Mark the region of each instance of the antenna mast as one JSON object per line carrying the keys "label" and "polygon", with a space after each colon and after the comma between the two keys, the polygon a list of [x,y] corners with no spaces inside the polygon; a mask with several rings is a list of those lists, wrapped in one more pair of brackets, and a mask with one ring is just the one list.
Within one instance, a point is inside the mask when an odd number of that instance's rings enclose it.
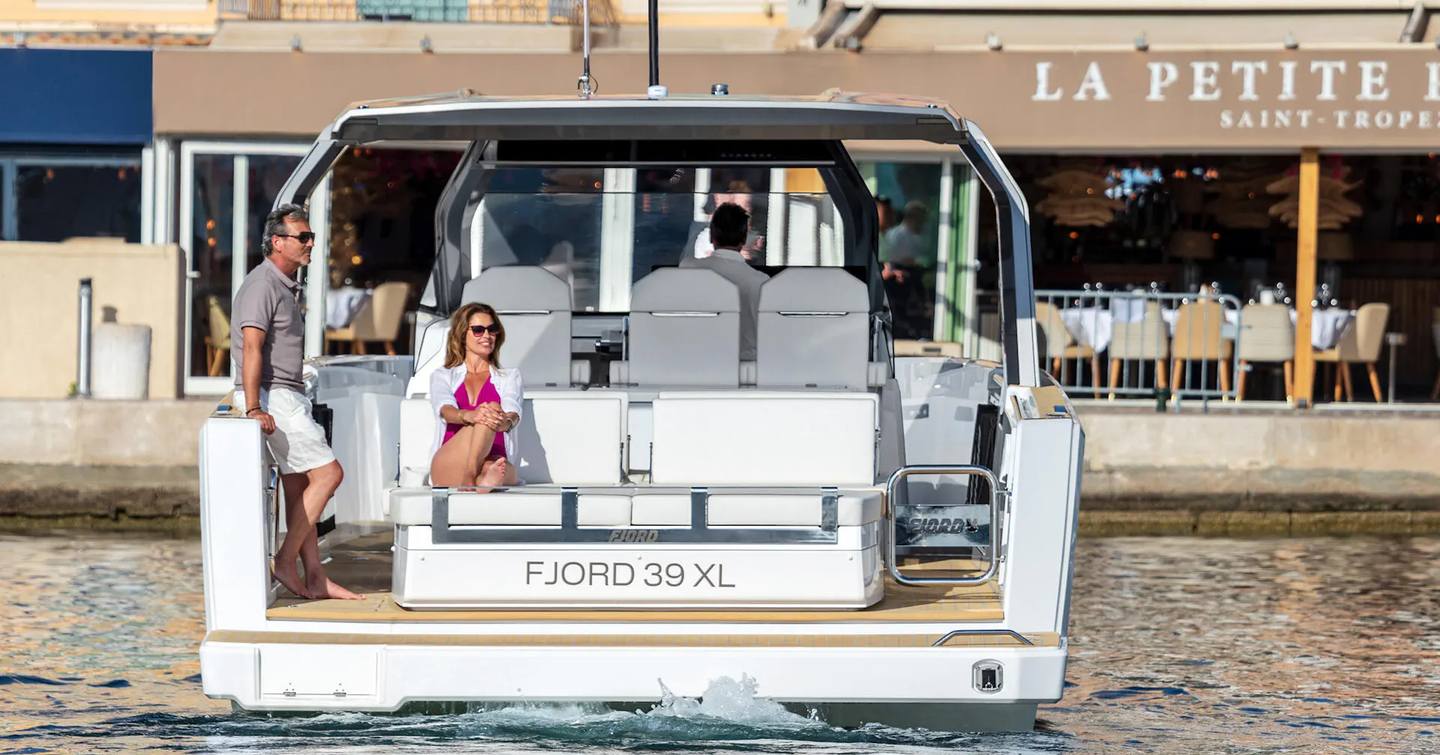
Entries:
{"label": "antenna mast", "polygon": [[660,84],[659,73],[658,48],[658,0],[649,0],[648,5],[649,66],[649,84],[646,95],[653,99],[668,96],[668,89]]}
{"label": "antenna mast", "polygon": [[588,99],[598,91],[598,83],[591,75],[590,69],[591,39],[589,0],[582,0],[582,20],[583,30],[582,35],[583,63],[582,72],[578,80],[577,85],[581,97]]}

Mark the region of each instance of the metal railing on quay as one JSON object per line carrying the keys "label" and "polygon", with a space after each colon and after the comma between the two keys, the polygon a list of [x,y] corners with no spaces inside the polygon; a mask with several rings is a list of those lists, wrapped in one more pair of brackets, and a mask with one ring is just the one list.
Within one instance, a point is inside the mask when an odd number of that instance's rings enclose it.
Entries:
{"label": "metal railing on quay", "polygon": [[[434,23],[535,24],[562,25],[580,25],[582,21],[582,0],[218,0],[221,17],[266,21],[406,21]],[[603,26],[614,26],[619,22],[609,0],[590,0],[591,24]]]}
{"label": "metal railing on quay", "polygon": [[1072,397],[1138,397],[1169,399],[1233,399],[1236,395],[1241,317],[1241,302],[1232,295],[1207,293],[1165,293],[1154,290],[1115,291],[1087,290],[1037,290],[1036,324],[1042,365]]}

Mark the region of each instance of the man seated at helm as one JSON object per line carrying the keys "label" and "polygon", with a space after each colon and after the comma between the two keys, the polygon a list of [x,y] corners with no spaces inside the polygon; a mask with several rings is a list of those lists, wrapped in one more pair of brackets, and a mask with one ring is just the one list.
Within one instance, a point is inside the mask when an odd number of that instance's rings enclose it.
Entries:
{"label": "man seated at helm", "polygon": [[770,276],[750,266],[742,255],[741,250],[746,241],[750,220],[749,213],[737,204],[727,202],[718,206],[712,216],[709,233],[713,251],[709,256],[699,258],[688,255],[682,260],[679,267],[709,269],[735,284],[739,292],[740,304],[740,360],[753,361],[756,357],[756,321],[761,287]]}

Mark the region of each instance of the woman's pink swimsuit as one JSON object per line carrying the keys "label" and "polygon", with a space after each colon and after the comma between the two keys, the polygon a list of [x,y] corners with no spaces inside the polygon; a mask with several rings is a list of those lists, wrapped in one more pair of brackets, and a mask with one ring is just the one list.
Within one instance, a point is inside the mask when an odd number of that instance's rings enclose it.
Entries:
{"label": "woman's pink swimsuit", "polygon": [[[480,390],[477,400],[473,404],[470,400],[463,380],[457,388],[455,395],[458,408],[463,411],[472,410],[483,404],[490,403],[500,404],[502,398],[487,376],[486,381]],[[496,433],[487,459],[506,457],[504,433]],[[450,440],[464,425],[447,423],[442,445]]]}

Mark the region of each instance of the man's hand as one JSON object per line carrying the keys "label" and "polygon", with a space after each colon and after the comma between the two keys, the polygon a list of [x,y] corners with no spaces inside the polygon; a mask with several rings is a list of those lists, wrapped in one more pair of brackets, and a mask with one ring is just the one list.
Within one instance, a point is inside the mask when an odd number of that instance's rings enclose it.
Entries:
{"label": "man's hand", "polygon": [[275,433],[276,425],[273,416],[262,409],[250,412],[246,416],[251,419],[255,419],[259,421],[261,426],[262,432],[267,435]]}

